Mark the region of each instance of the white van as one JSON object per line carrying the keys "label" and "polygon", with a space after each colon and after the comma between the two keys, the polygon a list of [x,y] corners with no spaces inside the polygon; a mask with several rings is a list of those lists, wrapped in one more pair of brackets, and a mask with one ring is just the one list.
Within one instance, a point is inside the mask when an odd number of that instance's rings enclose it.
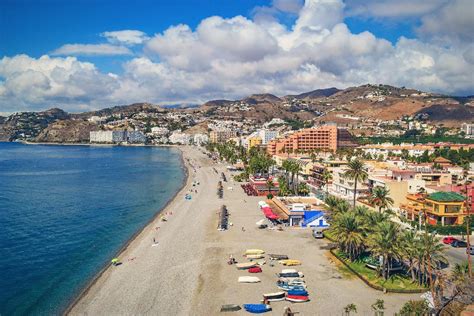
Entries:
{"label": "white van", "polygon": [[324,234],[322,230],[315,229],[314,231],[313,229],[313,237],[317,239],[321,239],[324,238]]}

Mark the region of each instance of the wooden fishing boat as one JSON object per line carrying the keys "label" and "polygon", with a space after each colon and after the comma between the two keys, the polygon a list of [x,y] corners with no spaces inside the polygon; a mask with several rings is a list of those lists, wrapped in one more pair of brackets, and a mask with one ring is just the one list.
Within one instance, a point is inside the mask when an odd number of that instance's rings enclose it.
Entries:
{"label": "wooden fishing boat", "polygon": [[300,278],[304,277],[304,274],[301,272],[290,272],[286,273],[277,273],[277,276],[280,278]]}
{"label": "wooden fishing boat", "polygon": [[264,299],[271,302],[274,301],[281,301],[285,299],[286,293],[283,291],[279,291],[281,292],[269,293],[263,294]]}
{"label": "wooden fishing boat", "polygon": [[244,269],[248,269],[256,266],[257,264],[253,262],[246,262],[242,263],[237,263],[236,265],[237,269],[243,270]]}
{"label": "wooden fishing boat", "polygon": [[243,306],[246,311],[248,312],[257,314],[258,313],[264,313],[270,311],[271,311],[271,306],[266,304],[244,304]]}
{"label": "wooden fishing boat", "polygon": [[242,276],[238,278],[238,282],[241,283],[259,283],[260,281],[261,280],[257,277],[251,276]]}

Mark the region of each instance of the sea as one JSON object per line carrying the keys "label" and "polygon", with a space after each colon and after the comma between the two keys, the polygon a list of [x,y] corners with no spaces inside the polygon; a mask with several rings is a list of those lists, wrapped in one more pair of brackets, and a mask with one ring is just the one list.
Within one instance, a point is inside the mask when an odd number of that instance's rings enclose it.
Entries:
{"label": "sea", "polygon": [[18,143],[0,143],[0,315],[48,315],[61,314],[86,285],[104,268],[122,247],[154,217],[181,188],[185,175],[179,151],[173,148],[159,147],[83,146],[29,145]]}

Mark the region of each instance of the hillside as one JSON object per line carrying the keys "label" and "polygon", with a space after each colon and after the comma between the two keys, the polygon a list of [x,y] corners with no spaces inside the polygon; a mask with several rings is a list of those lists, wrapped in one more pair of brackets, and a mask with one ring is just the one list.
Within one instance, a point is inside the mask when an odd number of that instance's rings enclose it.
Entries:
{"label": "hillside", "polygon": [[[375,85],[367,84],[342,90],[336,88],[320,89],[304,93],[279,97],[272,94],[254,94],[239,100],[229,100],[221,99],[209,101],[198,107],[180,108],[165,108],[147,103],[137,103],[129,105],[117,106],[94,111],[76,114],[69,114],[57,108],[41,112],[25,112],[13,114],[7,117],[0,117],[0,141],[9,141],[17,139],[26,139],[35,141],[76,142],[87,141],[89,131],[99,128],[100,124],[88,122],[91,117],[105,118],[109,121],[131,120],[132,121],[115,124],[113,128],[144,128],[147,120],[157,126],[172,124],[173,128],[192,128],[194,118],[203,123],[193,129],[201,132],[207,129],[206,121],[211,119],[216,120],[229,120],[254,122],[251,124],[262,124],[275,118],[296,121],[333,122],[363,130],[368,122],[372,124],[384,124],[408,117],[422,118],[426,122],[436,125],[442,124],[446,127],[459,127],[464,122],[474,122],[474,97],[453,97],[419,91],[403,87],[399,88],[387,85]],[[176,119],[171,117],[178,115]]]}

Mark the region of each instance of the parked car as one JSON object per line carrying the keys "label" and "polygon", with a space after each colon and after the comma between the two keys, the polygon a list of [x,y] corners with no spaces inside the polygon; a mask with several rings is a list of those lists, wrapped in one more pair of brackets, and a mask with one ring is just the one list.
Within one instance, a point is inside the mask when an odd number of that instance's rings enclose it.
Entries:
{"label": "parked car", "polygon": [[446,244],[451,244],[452,242],[458,240],[452,236],[446,236],[448,237],[444,237],[442,240],[443,243]]}
{"label": "parked car", "polygon": [[474,255],[474,246],[470,245],[467,249],[466,247],[466,253],[469,253],[470,255]]}
{"label": "parked car", "polygon": [[324,238],[324,234],[322,230],[313,230],[313,237],[317,239],[320,239]]}
{"label": "parked car", "polygon": [[457,247],[456,248],[460,247],[464,248],[467,247],[467,243],[463,241],[459,240],[456,240],[451,243],[452,248],[453,247]]}

